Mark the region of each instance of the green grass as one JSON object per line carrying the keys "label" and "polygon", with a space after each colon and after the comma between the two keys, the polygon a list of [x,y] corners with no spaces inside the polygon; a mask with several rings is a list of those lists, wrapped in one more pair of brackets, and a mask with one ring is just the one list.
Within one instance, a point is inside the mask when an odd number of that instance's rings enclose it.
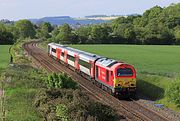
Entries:
{"label": "green grass", "polygon": [[[5,69],[8,65],[10,60],[10,56],[9,51],[10,45],[0,45],[0,77],[1,75],[1,71]],[[2,117],[2,112],[0,111],[0,117]],[[0,90],[1,88],[1,78],[0,80]],[[0,104],[0,110],[2,109],[2,105]],[[0,98],[0,102],[1,104],[1,96]]]}
{"label": "green grass", "polygon": [[0,70],[6,68],[8,65],[10,61],[10,56],[9,51],[10,45],[0,45]]}
{"label": "green grass", "polygon": [[6,116],[6,120],[19,121],[23,121],[27,120],[32,121],[41,121],[41,115],[33,105],[34,101],[34,98],[37,92],[42,88],[43,88],[43,81],[42,77],[45,77],[45,73],[42,72],[30,66],[24,65],[16,65],[15,67],[11,67],[7,68],[6,74],[5,72],[6,77],[10,77],[11,79],[10,81],[5,83],[5,87],[6,103],[6,112],[7,112]]}
{"label": "green grass", "polygon": [[[5,104],[6,116],[6,120],[11,121],[39,121],[43,120],[40,113],[37,110],[33,105],[35,95],[40,89],[44,87],[43,77],[46,77],[46,73],[44,71],[33,68],[35,67],[29,66],[30,60],[28,60],[28,58],[24,56],[24,52],[22,48],[22,45],[24,41],[23,42],[19,41],[21,42],[15,43],[11,49],[11,53],[13,57],[15,63],[13,67],[9,66],[11,67],[4,66],[3,73],[4,73],[6,78],[10,78],[10,80],[5,82],[4,88],[5,92]],[[7,63],[8,64],[9,60]],[[1,115],[0,118],[1,120]]]}
{"label": "green grass", "polygon": [[138,73],[146,73],[158,75],[169,76],[175,76],[180,75],[180,70],[179,72],[180,66],[180,47],[178,46],[160,46],[140,45],[72,45],[72,47],[76,48],[100,55],[118,60],[122,60],[123,61],[131,64],[134,65]]}

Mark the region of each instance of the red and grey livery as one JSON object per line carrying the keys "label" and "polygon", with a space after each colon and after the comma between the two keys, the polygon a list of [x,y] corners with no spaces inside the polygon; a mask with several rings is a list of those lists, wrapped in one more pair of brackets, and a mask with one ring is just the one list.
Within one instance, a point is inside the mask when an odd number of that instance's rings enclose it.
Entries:
{"label": "red and grey livery", "polygon": [[62,45],[54,43],[49,43],[48,46],[48,54],[53,57],[58,61],[62,62],[78,72],[84,76],[103,89],[112,94],[116,96],[122,95],[125,96],[134,96],[136,91],[136,72],[133,66],[129,64],[100,56],[95,54],[90,53],[76,49]]}

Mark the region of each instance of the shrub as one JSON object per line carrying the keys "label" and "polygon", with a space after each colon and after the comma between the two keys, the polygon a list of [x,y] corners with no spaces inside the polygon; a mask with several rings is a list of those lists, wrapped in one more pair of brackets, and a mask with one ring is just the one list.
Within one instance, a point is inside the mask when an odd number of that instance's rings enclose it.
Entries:
{"label": "shrub", "polygon": [[68,110],[67,106],[63,105],[64,104],[60,104],[56,106],[56,116],[62,121],[68,121]]}
{"label": "shrub", "polygon": [[98,103],[93,103],[91,104],[91,108],[89,108],[89,110],[90,114],[96,117],[97,117],[98,120],[103,121],[113,121],[117,120],[116,117],[117,119],[116,115],[117,115],[115,111],[116,110],[114,110],[108,106],[107,105],[103,105],[103,104],[96,102]]}
{"label": "shrub", "polygon": [[172,82],[168,87],[166,91],[166,93],[167,97],[170,102],[174,102],[179,108],[180,106],[180,80],[175,80],[177,81]]}
{"label": "shrub", "polygon": [[52,73],[54,74],[50,74],[47,79],[46,81],[48,89],[49,88],[69,88],[76,89],[77,87],[77,83],[72,80],[72,78],[65,73],[59,73],[61,74]]}

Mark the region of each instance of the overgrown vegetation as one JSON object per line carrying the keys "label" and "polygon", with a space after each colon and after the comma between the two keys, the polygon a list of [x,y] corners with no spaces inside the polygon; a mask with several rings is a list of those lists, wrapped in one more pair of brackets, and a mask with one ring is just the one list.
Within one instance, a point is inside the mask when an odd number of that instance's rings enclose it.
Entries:
{"label": "overgrown vegetation", "polygon": [[41,90],[36,96],[35,105],[39,110],[45,119],[49,120],[53,120],[72,121],[98,121],[96,120],[103,121],[112,121],[120,119],[124,117],[118,117],[118,116],[114,110],[108,106],[102,104],[97,102],[95,102],[90,99],[83,93],[78,89],[74,90],[75,89],[52,89],[50,90]]}
{"label": "overgrown vegetation", "polygon": [[10,50],[10,54],[11,54],[13,59],[13,63],[22,63],[20,64],[25,63],[30,63],[31,62],[26,56],[28,55],[25,55],[24,50],[22,47],[25,42],[28,42],[29,39],[25,39],[27,40],[19,40],[15,43],[14,44],[12,48]]}
{"label": "overgrown vegetation", "polygon": [[9,51],[10,45],[0,45],[0,70],[6,68],[7,67],[9,62],[10,62],[10,56]]}
{"label": "overgrown vegetation", "polygon": [[33,100],[35,95],[38,91],[41,88],[45,87],[45,85],[42,78],[40,77],[45,77],[45,73],[30,66],[24,65],[15,65],[14,67],[10,67],[4,72],[6,78],[9,78],[9,80],[5,80],[4,90],[5,90],[6,103],[5,107],[6,115],[6,120],[11,120],[15,121],[24,120],[42,120],[41,116],[40,115],[32,105],[33,105]]}
{"label": "overgrown vegetation", "polygon": [[176,80],[169,85],[166,91],[166,94],[168,98],[168,101],[175,103],[179,108],[180,106],[180,82],[178,79]]}
{"label": "overgrown vegetation", "polygon": [[37,107],[42,116],[47,120],[52,120],[73,121],[90,121],[94,120],[95,121],[97,120],[102,121],[100,120],[109,121],[113,121],[119,119],[123,117],[118,117],[116,113],[113,109],[108,106],[95,102],[85,95],[81,90],[77,88],[77,84],[66,74],[62,73],[60,74],[52,73],[54,74],[49,74],[47,79],[46,80],[46,85],[48,89],[41,89],[36,95],[35,101],[34,103],[35,107]]}
{"label": "overgrown vegetation", "polygon": [[66,73],[62,73],[58,74],[54,73],[49,75],[47,81],[46,79],[46,83],[49,89],[50,88],[64,88],[68,89],[69,88],[76,89],[77,87],[77,83],[73,81],[71,77],[69,77]]}

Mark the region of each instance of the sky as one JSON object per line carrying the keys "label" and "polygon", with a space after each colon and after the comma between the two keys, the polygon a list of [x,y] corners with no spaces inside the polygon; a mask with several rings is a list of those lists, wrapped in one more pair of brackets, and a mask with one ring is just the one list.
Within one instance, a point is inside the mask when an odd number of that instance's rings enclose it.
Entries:
{"label": "sky", "polygon": [[137,14],[141,14],[146,10],[151,8],[156,5],[163,7],[165,7],[171,4],[172,3],[179,3],[180,1],[180,0],[0,0],[0,19],[4,19],[15,20],[33,18],[39,18],[53,16],[69,16],[79,18],[77,17],[82,17],[90,15],[125,15],[137,13]]}

